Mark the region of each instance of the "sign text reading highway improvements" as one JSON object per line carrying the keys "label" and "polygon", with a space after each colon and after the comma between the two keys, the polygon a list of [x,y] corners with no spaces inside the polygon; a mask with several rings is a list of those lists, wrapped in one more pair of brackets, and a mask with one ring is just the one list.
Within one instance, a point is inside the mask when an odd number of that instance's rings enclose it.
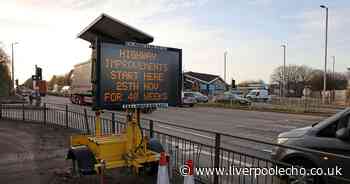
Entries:
{"label": "sign text reading highway improvements", "polygon": [[124,107],[148,107],[157,104],[170,105],[175,106],[179,101],[181,97],[181,50],[177,49],[167,48],[133,43],[128,43],[124,45],[105,42],[101,42],[101,53],[100,57],[101,61],[100,82],[100,100],[103,109],[118,109]]}

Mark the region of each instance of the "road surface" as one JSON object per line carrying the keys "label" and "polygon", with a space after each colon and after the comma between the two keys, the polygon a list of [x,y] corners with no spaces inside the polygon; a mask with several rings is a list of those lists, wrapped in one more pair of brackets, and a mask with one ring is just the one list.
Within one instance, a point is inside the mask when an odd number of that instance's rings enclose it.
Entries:
{"label": "road surface", "polygon": [[[274,142],[278,134],[293,129],[311,125],[314,123],[324,119],[324,117],[305,115],[270,112],[264,112],[243,110],[225,109],[220,108],[198,107],[190,108],[170,107],[166,109],[160,109],[150,114],[142,114],[142,118],[152,119],[179,125],[224,133],[232,135],[270,142]],[[215,135],[183,129],[166,125],[154,123],[156,124],[156,130],[189,139],[212,144],[214,140]],[[272,148],[266,145],[247,143],[243,141],[226,137],[223,137],[222,140],[224,147],[233,148],[238,149],[243,152],[250,152],[253,150],[258,150],[260,154],[264,154],[264,157],[267,157]],[[69,108],[76,111],[82,111],[85,107],[92,114],[90,106],[83,106],[71,104],[69,98],[52,96],[48,96],[43,100],[47,103],[60,104],[69,104]],[[103,115],[108,119],[110,119],[110,113],[104,113]],[[124,113],[116,112],[118,114],[122,114]]]}
{"label": "road surface", "polygon": [[[155,131],[179,137],[175,140],[169,137],[165,139],[158,137],[169,152],[174,161],[176,157],[176,163],[183,163],[185,159],[194,158],[198,151],[200,155],[197,159],[197,165],[206,166],[212,166],[212,162],[214,154],[214,149],[207,146],[198,146],[199,144],[192,142],[197,142],[206,145],[214,146],[215,134],[172,126],[171,124],[218,132],[240,137],[244,137],[269,142],[275,142],[276,137],[279,133],[293,129],[310,125],[324,118],[323,117],[281,113],[240,110],[200,107],[186,108],[171,107],[166,109],[160,109],[151,114],[142,114],[142,118],[147,119],[142,122],[143,127],[148,127],[149,123],[148,119],[156,120],[154,124]],[[222,152],[223,154],[220,158],[222,163],[233,163],[234,165],[250,167],[257,166],[253,164],[260,164],[265,165],[269,164],[261,159],[269,159],[272,146],[245,141],[236,138],[221,136],[221,147],[235,151],[234,155]],[[82,106],[71,104],[68,98],[61,97],[47,96],[44,101],[47,105],[56,109],[60,109],[63,111],[56,111],[63,120],[65,116],[65,104],[68,104],[69,111],[82,112],[85,108],[88,114],[94,113],[89,106]],[[256,179],[249,177],[233,177],[232,180],[244,184]],[[125,119],[125,113],[119,112],[114,112],[117,116],[117,120]],[[106,111],[102,116],[106,119],[111,119],[111,111]],[[69,113],[70,123],[79,123],[74,120],[74,113]],[[267,184],[271,177],[267,179],[262,178]],[[228,177],[227,181],[222,183],[232,183]],[[252,155],[258,158],[243,155],[244,154]],[[47,119],[51,119],[51,115],[48,115]],[[160,123],[158,122],[166,122],[169,124]],[[44,116],[41,113],[40,117]]]}

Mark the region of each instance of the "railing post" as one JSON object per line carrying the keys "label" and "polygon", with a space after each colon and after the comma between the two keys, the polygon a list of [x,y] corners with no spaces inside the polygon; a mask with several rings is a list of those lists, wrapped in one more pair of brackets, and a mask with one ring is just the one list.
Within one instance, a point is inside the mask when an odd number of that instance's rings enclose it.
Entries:
{"label": "railing post", "polygon": [[150,119],[149,124],[150,138],[153,138],[154,136],[154,123],[152,119],[151,121]]}
{"label": "railing post", "polygon": [[115,134],[116,133],[115,130],[115,113],[112,113],[112,133]]}
{"label": "railing post", "polygon": [[84,109],[84,115],[86,130],[87,130],[87,134],[90,134],[90,131],[88,121],[87,111],[88,110]]}
{"label": "railing post", "polygon": [[68,105],[66,105],[65,108],[65,123],[67,129],[68,127]]}
{"label": "railing post", "polygon": [[25,107],[23,102],[22,107],[22,120],[25,121]]}
{"label": "railing post", "polygon": [[43,108],[43,118],[44,124],[48,123],[46,121],[47,118],[46,117],[46,103],[44,103],[43,106],[44,110]]}
{"label": "railing post", "polygon": [[[219,133],[216,133],[215,136],[215,153],[214,164],[214,168],[219,168],[220,166],[220,146],[221,138]],[[218,176],[216,172],[214,175],[214,182],[212,183],[217,184],[219,183],[219,174]]]}
{"label": "railing post", "polygon": [[0,119],[2,119],[2,111],[3,107],[2,103],[0,103]]}

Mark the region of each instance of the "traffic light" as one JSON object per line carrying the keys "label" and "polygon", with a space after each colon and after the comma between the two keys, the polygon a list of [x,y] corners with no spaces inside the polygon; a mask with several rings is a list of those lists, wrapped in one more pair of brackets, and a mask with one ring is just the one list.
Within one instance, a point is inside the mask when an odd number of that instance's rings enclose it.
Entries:
{"label": "traffic light", "polygon": [[36,69],[36,80],[42,80],[42,68],[38,67]]}
{"label": "traffic light", "polygon": [[233,78],[232,81],[231,85],[232,89],[235,89],[236,87],[235,80]]}

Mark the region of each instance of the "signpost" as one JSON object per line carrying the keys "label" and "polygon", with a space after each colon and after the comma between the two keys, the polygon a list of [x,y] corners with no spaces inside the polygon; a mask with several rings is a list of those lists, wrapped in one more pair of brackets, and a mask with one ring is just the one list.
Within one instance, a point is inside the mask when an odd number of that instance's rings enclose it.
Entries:
{"label": "signpost", "polygon": [[181,99],[181,50],[179,49],[161,47],[129,42],[122,44],[98,40],[96,44],[96,62],[93,62],[93,74],[95,79],[94,96],[94,109],[103,109],[116,110],[114,109],[161,107],[174,106],[180,103]]}
{"label": "signpost", "polygon": [[[153,42],[153,37],[139,30],[117,20],[107,15],[103,14],[79,34],[79,37],[90,42],[92,50],[92,56],[91,60],[92,66],[91,76],[93,99],[93,108],[96,114],[95,129],[95,135],[79,135],[71,137],[71,148],[68,153],[68,158],[73,160],[73,168],[75,163],[74,159],[83,159],[93,167],[80,168],[80,170],[101,174],[101,179],[103,175],[104,168],[131,167],[137,175],[139,168],[149,165],[145,163],[156,163],[159,159],[159,153],[151,149],[148,136],[143,135],[140,124],[140,110],[144,108],[175,106],[181,103],[182,83],[181,62],[182,64],[182,51],[179,49],[148,45],[148,43]],[[112,133],[107,135],[102,131],[101,118],[101,113],[103,109],[112,110],[118,110],[123,109],[127,111],[127,125],[122,133],[118,134]],[[86,155],[93,155],[93,159],[79,158],[81,154]],[[95,160],[100,162],[93,162]]]}

